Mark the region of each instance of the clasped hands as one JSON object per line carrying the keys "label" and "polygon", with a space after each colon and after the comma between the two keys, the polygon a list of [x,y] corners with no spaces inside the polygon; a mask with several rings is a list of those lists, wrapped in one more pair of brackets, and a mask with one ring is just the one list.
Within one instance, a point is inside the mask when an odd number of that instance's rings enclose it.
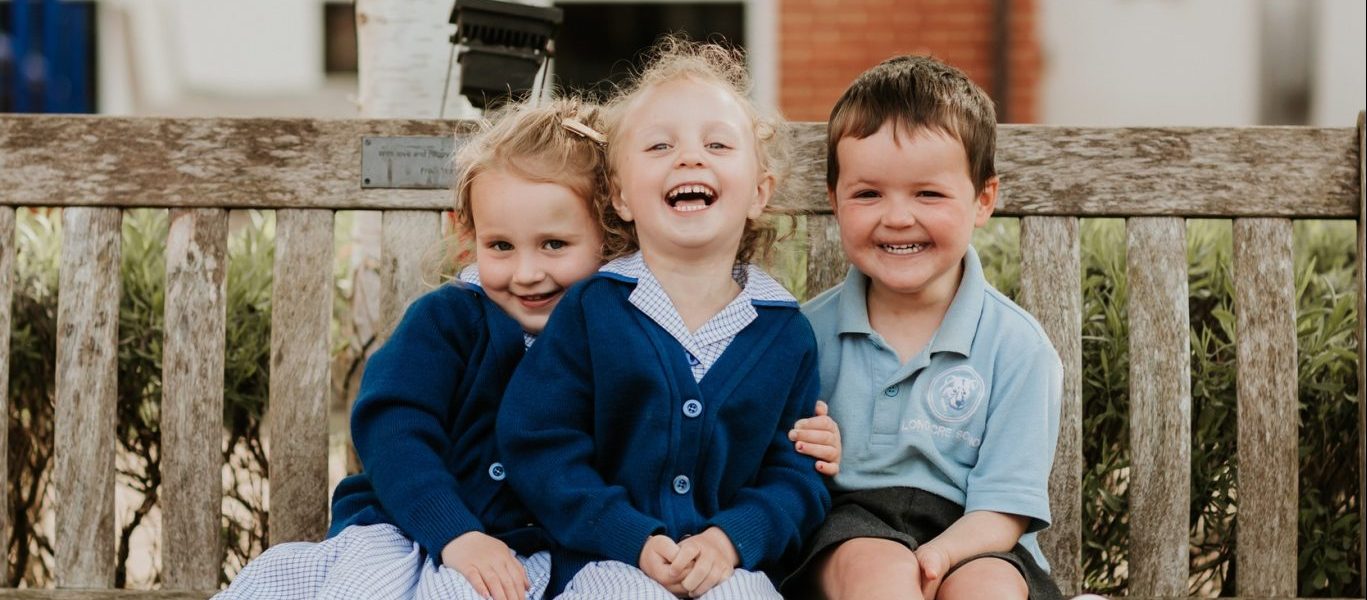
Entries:
{"label": "clasped hands", "polygon": [[653,535],[648,538],[641,552],[639,567],[649,576],[677,596],[697,598],[731,576],[739,562],[738,553],[727,535],[719,528],[714,526],[676,543],[666,535]]}

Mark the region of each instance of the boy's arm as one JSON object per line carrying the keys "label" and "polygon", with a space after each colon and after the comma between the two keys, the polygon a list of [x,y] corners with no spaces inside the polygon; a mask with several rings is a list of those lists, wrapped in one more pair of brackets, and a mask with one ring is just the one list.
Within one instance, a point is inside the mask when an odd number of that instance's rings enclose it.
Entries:
{"label": "boy's arm", "polygon": [[933,550],[942,550],[948,560],[946,568],[977,554],[1009,551],[1024,533],[1044,528],[1049,522],[1048,481],[1056,443],[1062,377],[1061,364],[1051,345],[1041,340],[1036,348],[999,359],[988,401],[988,414],[977,463],[969,474],[964,516],[918,551],[918,557]]}
{"label": "boy's arm", "polygon": [[784,415],[769,442],[763,464],[753,484],[741,490],[732,503],[716,514],[707,524],[717,526],[728,536],[739,557],[739,567],[753,571],[760,564],[774,562],[800,547],[803,541],[820,523],[829,509],[831,500],[821,474],[814,469],[814,459],[796,453],[786,428],[800,416],[813,413],[819,391],[815,343],[809,327],[803,327],[804,335],[812,341],[797,371],[799,377],[786,400]]}
{"label": "boy's arm", "polygon": [[[500,453],[508,470],[508,481],[560,545],[637,566],[648,536],[665,530],[664,523],[633,508],[624,487],[609,485],[594,467],[595,442],[593,434],[594,413],[593,360],[583,308],[583,285],[572,289],[561,300],[545,328],[518,367],[508,387],[499,410],[497,426]],[[617,355],[609,360],[630,360]]]}
{"label": "boy's arm", "polygon": [[987,511],[973,511],[966,514],[939,535],[919,547],[916,552],[919,560],[929,577],[937,578],[943,575],[943,570],[933,573],[936,561],[927,560],[925,552],[937,552],[943,554],[943,569],[950,567],[970,557],[988,552],[1006,552],[1011,550],[1025,532],[1029,519],[1023,516]]}
{"label": "boy's arm", "polygon": [[483,530],[482,525],[462,499],[456,481],[442,460],[451,442],[443,425],[462,402],[455,394],[465,370],[482,316],[476,298],[458,296],[465,293],[444,288],[419,298],[408,310],[388,342],[369,359],[352,416],[352,434],[359,459],[379,501],[400,529],[416,541],[435,559],[447,543],[466,532]]}

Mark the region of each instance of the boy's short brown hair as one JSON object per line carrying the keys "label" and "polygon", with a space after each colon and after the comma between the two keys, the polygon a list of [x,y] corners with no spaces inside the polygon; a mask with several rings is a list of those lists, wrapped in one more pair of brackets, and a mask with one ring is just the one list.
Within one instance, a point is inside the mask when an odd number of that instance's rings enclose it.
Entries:
{"label": "boy's short brown hair", "polygon": [[828,124],[827,147],[827,188],[834,191],[839,175],[837,147],[840,140],[849,137],[863,139],[878,132],[886,123],[893,122],[902,132],[913,132],[926,127],[951,135],[963,144],[968,158],[969,172],[975,191],[980,192],[988,180],[996,175],[994,160],[996,133],[996,117],[992,100],[960,70],[927,56],[906,55],[891,58],[864,72],[849,87],[833,107]]}

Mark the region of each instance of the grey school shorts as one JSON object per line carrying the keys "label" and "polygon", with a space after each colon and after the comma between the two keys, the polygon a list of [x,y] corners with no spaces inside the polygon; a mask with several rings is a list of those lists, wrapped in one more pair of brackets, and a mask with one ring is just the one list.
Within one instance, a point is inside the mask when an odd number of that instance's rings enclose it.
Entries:
{"label": "grey school shorts", "polygon": [[[781,585],[786,597],[803,598],[806,590],[814,589],[814,559],[843,542],[862,537],[887,539],[904,544],[908,549],[915,550],[921,542],[933,539],[965,514],[962,507],[950,501],[919,489],[903,487],[893,487],[849,492],[836,496],[826,520],[809,541],[799,565]],[[946,576],[970,560],[986,557],[994,557],[1007,561],[1020,571],[1027,584],[1030,600],[1061,600],[1062,594],[1048,574],[1025,548],[1018,544],[1009,552],[979,554],[952,566]]]}

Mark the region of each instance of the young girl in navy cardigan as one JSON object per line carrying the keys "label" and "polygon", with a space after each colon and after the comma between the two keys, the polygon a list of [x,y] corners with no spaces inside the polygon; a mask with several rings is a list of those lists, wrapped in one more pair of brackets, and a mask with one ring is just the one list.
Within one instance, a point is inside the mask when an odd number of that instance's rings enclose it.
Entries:
{"label": "young girl in navy cardigan", "polygon": [[[334,491],[332,523],[326,542],[277,545],[244,568],[221,598],[346,598],[541,599],[548,584],[551,539],[505,483],[506,471],[494,444],[494,422],[507,380],[567,287],[594,272],[602,263],[602,236],[596,200],[606,194],[597,107],[566,98],[540,106],[516,105],[467,143],[456,161],[463,168],[455,190],[458,227],[472,244],[476,262],[452,282],[416,299],[388,341],[369,361],[352,417],[353,440],[365,471],[345,478]],[[817,442],[805,450],[833,461],[838,460],[838,434],[829,418],[808,419],[806,430],[794,434]],[[837,435],[837,446],[819,443]]]}
{"label": "young girl in navy cardigan", "polygon": [[796,452],[787,435],[796,420],[813,412],[818,392],[815,339],[794,298],[764,271],[747,263],[768,249],[774,230],[762,218],[778,180],[776,124],[761,117],[745,96],[745,68],[740,58],[719,46],[666,39],[649,68],[609,108],[607,119],[611,194],[603,210],[610,261],[594,276],[570,289],[509,384],[497,422],[499,446],[513,486],[559,545],[553,550],[551,591],[563,598],[778,598],[770,577],[824,518],[830,499],[812,459]]}

